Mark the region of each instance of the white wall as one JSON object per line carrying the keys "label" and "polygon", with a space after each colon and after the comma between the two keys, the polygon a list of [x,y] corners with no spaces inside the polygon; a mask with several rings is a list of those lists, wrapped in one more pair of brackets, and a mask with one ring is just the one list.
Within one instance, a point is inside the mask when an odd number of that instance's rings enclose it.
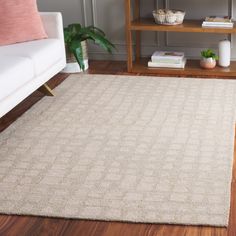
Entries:
{"label": "white wall", "polygon": [[[125,20],[124,11],[124,0],[38,0],[39,9],[42,11],[61,11],[64,19],[64,25],[68,25],[70,23],[79,22],[84,25],[89,25],[93,24],[105,31],[107,35],[116,46],[118,50],[114,55],[109,55],[96,46],[90,45],[90,58],[99,59],[107,59],[122,60],[126,59],[125,34],[125,29],[124,24]],[[172,50],[185,51],[187,56],[193,58],[198,58],[202,49],[207,48],[214,48],[217,50],[218,41],[228,37],[227,35],[188,33],[157,33],[143,32],[142,49],[142,55],[149,56],[154,51],[159,48]],[[186,18],[196,19],[203,18],[207,15],[228,15],[229,5],[230,0],[229,1],[225,0],[177,0],[141,0],[142,10],[141,14],[144,16],[151,16],[153,8],[166,6],[175,9],[184,9],[186,12]],[[232,59],[236,59],[236,41],[234,44],[234,37],[232,37]]]}

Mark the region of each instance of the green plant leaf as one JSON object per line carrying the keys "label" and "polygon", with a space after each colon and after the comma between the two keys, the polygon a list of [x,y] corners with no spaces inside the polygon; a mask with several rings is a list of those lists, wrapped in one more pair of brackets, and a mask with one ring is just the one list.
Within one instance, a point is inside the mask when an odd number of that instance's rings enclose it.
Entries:
{"label": "green plant leaf", "polygon": [[73,40],[75,41],[72,41],[70,45],[68,46],[70,51],[72,52],[76,59],[81,69],[84,71],[85,67],[83,59],[83,54],[81,42],[77,40]]}
{"label": "green plant leaf", "polygon": [[71,24],[69,25],[68,26],[68,27],[72,34],[74,35],[78,34],[79,30],[80,32],[81,26],[80,24]]}
{"label": "green plant leaf", "polygon": [[212,58],[217,60],[218,58],[218,56],[212,51],[214,50],[208,49],[207,50],[201,51],[201,56],[205,58]]}
{"label": "green plant leaf", "polygon": [[68,29],[64,29],[64,38],[65,44],[66,44],[70,43],[71,39],[71,34]]}
{"label": "green plant leaf", "polygon": [[113,45],[106,37],[105,37],[92,31],[87,28],[83,28],[85,29],[81,29],[81,33],[85,33],[83,34],[87,35],[87,39],[91,40],[96,44],[97,44],[102,48],[110,53],[112,53],[112,50],[115,49],[114,43]]}
{"label": "green plant leaf", "polygon": [[94,26],[88,26],[87,29],[94,32],[95,33],[102,35],[101,36],[105,37],[105,32],[98,28]]}

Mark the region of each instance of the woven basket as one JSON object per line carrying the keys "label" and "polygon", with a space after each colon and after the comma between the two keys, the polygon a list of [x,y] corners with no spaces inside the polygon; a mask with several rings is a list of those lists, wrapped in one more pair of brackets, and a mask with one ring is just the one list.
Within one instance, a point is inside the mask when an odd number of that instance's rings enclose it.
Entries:
{"label": "woven basket", "polygon": [[181,10],[175,10],[163,9],[153,10],[153,15],[156,23],[158,24],[169,25],[175,25],[182,24],[185,16],[185,12]]}
{"label": "woven basket", "polygon": [[[70,52],[67,46],[66,47],[66,57],[67,63],[72,63],[77,62],[77,61],[74,55],[72,55],[74,54]],[[88,60],[88,52],[87,45],[87,41],[82,41],[81,43],[83,55],[83,59],[86,60]]]}

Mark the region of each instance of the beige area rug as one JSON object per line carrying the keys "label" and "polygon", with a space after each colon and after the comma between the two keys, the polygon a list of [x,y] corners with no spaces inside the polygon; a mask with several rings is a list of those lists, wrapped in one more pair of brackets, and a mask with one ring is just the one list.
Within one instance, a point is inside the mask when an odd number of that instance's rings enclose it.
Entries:
{"label": "beige area rug", "polygon": [[233,154],[236,96],[236,81],[143,77],[84,75],[72,75],[56,89],[56,98],[45,97],[0,135],[0,212],[8,214],[23,214],[74,218],[140,222],[227,226],[228,222],[230,203],[230,188]]}

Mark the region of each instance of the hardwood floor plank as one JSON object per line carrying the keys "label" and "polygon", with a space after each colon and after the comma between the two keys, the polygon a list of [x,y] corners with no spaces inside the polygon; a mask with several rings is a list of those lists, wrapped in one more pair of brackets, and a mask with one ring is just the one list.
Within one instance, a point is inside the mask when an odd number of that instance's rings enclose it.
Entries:
{"label": "hardwood floor plank", "polygon": [[[31,227],[28,231],[26,235],[36,235],[34,236],[41,235],[54,235],[61,236],[65,235],[65,231],[68,226],[70,221],[69,220],[59,219],[54,218],[54,219],[47,218],[43,218],[41,217],[39,222],[38,222]],[[36,218],[38,217],[33,217]]]}
{"label": "hardwood floor plank", "polygon": [[81,221],[75,220],[71,220],[67,228],[64,233],[65,236],[75,235],[86,236],[92,236],[101,235],[105,235],[106,230],[108,226],[108,223],[104,222],[95,221],[91,221],[79,220]]}
{"label": "hardwood floor plank", "polygon": [[114,235],[115,236],[126,235],[135,236],[133,235],[140,236],[146,236],[146,235],[150,236],[151,235],[147,233],[149,230],[150,225],[148,224],[137,224],[119,223],[110,223],[107,230],[106,234],[104,236]]}
{"label": "hardwood floor plank", "polygon": [[3,216],[3,214],[0,218],[0,235],[4,235],[8,229],[12,227],[14,225],[14,221],[12,216]]}
{"label": "hardwood floor plank", "polygon": [[38,217],[39,218],[34,217],[22,216],[11,216],[1,215],[0,220],[0,235],[9,236],[20,236],[18,235],[25,236],[32,235],[32,229],[39,225],[42,220],[42,218]]}
{"label": "hardwood floor plank", "polygon": [[[113,222],[76,220],[40,217],[22,216],[12,216],[0,215],[0,236],[45,236],[49,235],[62,236],[71,236],[75,235],[82,236],[236,236],[236,156],[234,154],[234,165],[232,177],[231,202],[231,206],[229,226],[228,228],[207,227],[199,226],[185,226],[175,225],[153,224],[140,224]],[[0,120],[0,132],[7,128],[12,123],[26,111],[44,96],[44,95],[39,92],[35,92],[31,95],[15,108],[3,117]],[[126,63],[119,61],[90,61],[90,69],[85,73],[94,74],[103,74],[126,75],[130,75],[126,71]],[[57,86],[67,78],[68,74],[59,74],[49,81],[49,86],[53,88]],[[236,141],[234,148],[236,154]],[[146,75],[144,74],[135,74],[138,75]]]}

